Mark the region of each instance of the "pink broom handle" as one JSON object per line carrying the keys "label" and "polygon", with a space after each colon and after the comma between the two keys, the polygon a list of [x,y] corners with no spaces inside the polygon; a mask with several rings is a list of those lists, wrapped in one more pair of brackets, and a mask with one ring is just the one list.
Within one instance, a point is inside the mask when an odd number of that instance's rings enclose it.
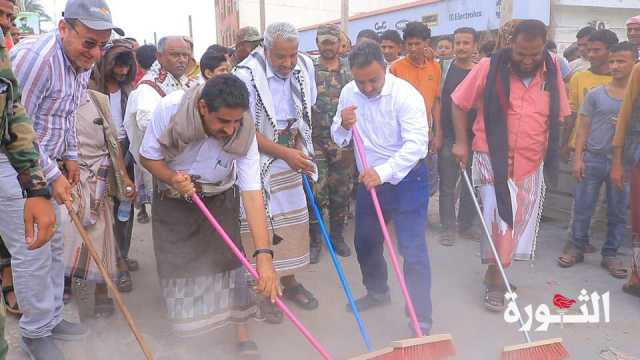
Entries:
{"label": "pink broom handle", "polygon": [[[380,225],[383,234],[384,240],[391,258],[392,264],[403,293],[408,310],[412,325],[417,336],[422,338],[423,334],[418,321],[413,303],[410,297],[403,273],[400,267],[395,250],[394,245],[389,234],[380,204],[377,195],[375,188],[371,188],[370,192]],[[352,128],[353,132],[354,142],[357,150],[356,152],[365,170],[369,167],[361,137],[355,125]]]}
{"label": "pink broom handle", "polygon": [[[203,214],[229,247],[242,264],[257,281],[259,279],[259,275],[243,254],[229,237],[222,227],[213,216],[197,194],[194,193],[191,197],[192,201],[196,204]],[[311,344],[321,355],[325,360],[331,360],[332,357],[303,325],[279,298],[276,298],[276,304],[307,339]]]}

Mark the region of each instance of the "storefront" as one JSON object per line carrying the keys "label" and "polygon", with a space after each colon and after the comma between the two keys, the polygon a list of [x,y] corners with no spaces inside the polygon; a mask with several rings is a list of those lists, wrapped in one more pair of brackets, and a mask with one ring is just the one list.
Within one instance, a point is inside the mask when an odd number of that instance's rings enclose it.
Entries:
{"label": "storefront", "polygon": [[[429,25],[434,36],[450,34],[458,27],[468,26],[480,31],[497,30],[503,20],[514,18],[539,19],[550,26],[550,37],[556,41],[561,51],[575,40],[575,35],[580,28],[590,25],[599,28],[607,28],[617,33],[620,39],[626,39],[624,22],[631,16],[640,14],[640,0],[618,0],[612,1],[590,0],[424,0],[356,15],[349,18],[349,37],[354,40],[358,32],[364,29],[372,29],[380,33],[388,29],[402,30],[408,21],[421,21]],[[301,49],[308,51],[315,50],[315,35],[318,24],[300,29]]]}
{"label": "storefront", "polygon": [[[472,27],[478,31],[493,30],[499,28],[503,9],[503,0],[425,0],[360,14],[350,17],[349,28],[349,37],[354,40],[361,30],[372,29],[380,33],[386,30],[391,29],[402,31],[406,23],[413,21],[421,21],[429,25],[434,36],[450,34],[457,28],[465,26]],[[538,0],[534,2],[523,0],[513,0],[511,18],[533,18],[541,20],[548,25],[550,14],[550,0]],[[315,37],[318,24],[300,29],[301,43],[301,49],[308,51],[316,49]]]}

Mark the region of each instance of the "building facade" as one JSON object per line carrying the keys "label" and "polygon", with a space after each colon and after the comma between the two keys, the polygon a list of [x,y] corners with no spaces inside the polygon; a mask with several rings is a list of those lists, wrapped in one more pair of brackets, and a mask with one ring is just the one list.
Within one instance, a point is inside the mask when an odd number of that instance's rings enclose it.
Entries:
{"label": "building facade", "polygon": [[[541,20],[550,26],[550,37],[556,41],[561,52],[575,40],[575,34],[581,27],[589,25],[614,30],[622,40],[626,38],[624,21],[631,16],[640,14],[640,0],[617,0],[613,1],[591,0],[412,0],[350,0],[349,36],[354,40],[359,30],[372,29],[380,33],[388,29],[402,30],[408,21],[422,21],[429,25],[434,36],[450,34],[458,27],[469,26],[481,31],[489,31],[498,29],[501,23],[512,18],[532,18]],[[285,20],[290,22],[301,30],[301,48],[308,51],[315,50],[315,31],[320,24],[328,22],[339,23],[340,13],[340,0],[325,1],[311,0],[266,0],[266,23]],[[216,0],[216,11],[218,42],[228,46],[233,45],[235,34],[239,27],[248,26],[260,27],[259,0]]]}
{"label": "building facade", "polygon": [[239,28],[239,0],[215,0],[216,24],[216,29],[217,43],[226,46],[234,46],[236,34]]}
{"label": "building facade", "polygon": [[[330,21],[340,17],[340,0],[321,1],[317,0],[266,0],[265,7],[265,18],[267,24],[277,21],[287,21],[299,28],[311,25]],[[228,46],[233,45],[235,34],[240,27],[249,26],[260,27],[259,0],[215,0],[216,22],[218,43]],[[386,8],[395,5],[414,2],[416,0],[351,0],[350,5],[350,14],[353,15],[375,9]],[[283,18],[283,14],[289,14]]]}

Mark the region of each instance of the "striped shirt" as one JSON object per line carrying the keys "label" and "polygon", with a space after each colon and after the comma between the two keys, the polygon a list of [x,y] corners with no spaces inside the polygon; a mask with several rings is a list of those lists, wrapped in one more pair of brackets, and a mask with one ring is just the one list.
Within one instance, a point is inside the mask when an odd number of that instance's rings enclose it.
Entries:
{"label": "striped shirt", "polygon": [[28,114],[32,119],[34,127],[39,139],[40,149],[43,156],[43,165],[46,177],[49,181],[60,174],[54,161],[58,159],[69,160],[78,160],[78,148],[75,124],[75,113],[82,97],[87,88],[91,71],[77,73],[63,49],[62,40],[57,31],[43,35],[36,39],[23,41],[11,50],[12,66],[22,90],[22,102]]}

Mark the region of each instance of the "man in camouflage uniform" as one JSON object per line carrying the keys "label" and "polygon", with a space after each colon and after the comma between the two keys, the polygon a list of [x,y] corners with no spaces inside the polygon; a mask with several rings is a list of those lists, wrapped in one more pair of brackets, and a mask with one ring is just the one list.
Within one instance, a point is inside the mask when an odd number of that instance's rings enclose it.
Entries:
{"label": "man in camouflage uniform", "polygon": [[[322,210],[327,210],[329,214],[331,239],[337,254],[344,257],[350,256],[351,250],[344,240],[343,233],[344,227],[348,213],[353,181],[354,158],[352,148],[340,148],[332,141],[330,130],[333,118],[335,115],[341,90],[352,78],[347,59],[339,58],[340,36],[340,30],[336,25],[329,24],[318,27],[316,42],[321,56],[314,61],[317,90],[317,100],[312,110],[312,134],[315,153],[315,159],[319,172],[319,179],[313,188],[319,205]],[[311,234],[310,251],[311,263],[318,263],[321,250],[322,236],[316,219],[312,219],[310,229]]]}
{"label": "man in camouflage uniform", "polygon": [[[56,221],[54,209],[50,201],[51,196],[40,163],[40,156],[36,143],[36,135],[30,120],[26,115],[24,109],[20,104],[20,91],[15,77],[12,71],[4,41],[4,37],[0,31],[0,202],[3,208],[3,215],[0,219],[0,236],[5,237],[11,229],[21,228],[24,232],[28,249],[33,250],[39,248],[45,244],[53,234]],[[5,309],[2,301],[0,305],[0,359],[5,359],[8,349],[8,345],[4,338]],[[24,216],[14,217],[7,213],[16,208]],[[38,229],[36,235],[35,225]]]}

